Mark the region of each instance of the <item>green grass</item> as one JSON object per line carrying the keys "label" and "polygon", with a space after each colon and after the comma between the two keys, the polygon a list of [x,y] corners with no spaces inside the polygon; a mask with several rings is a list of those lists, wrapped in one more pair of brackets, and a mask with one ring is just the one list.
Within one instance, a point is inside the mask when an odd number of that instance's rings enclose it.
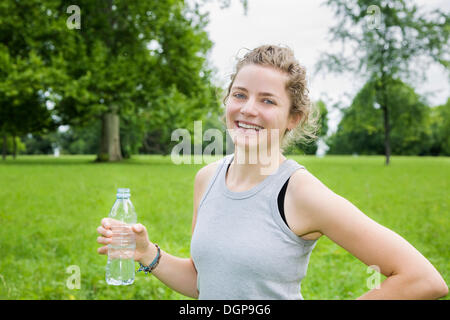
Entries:
{"label": "green grass", "polygon": [[[106,257],[97,254],[96,229],[103,217],[107,216],[115,198],[115,190],[120,187],[130,187],[139,222],[148,228],[151,240],[173,255],[188,257],[191,232],[193,185],[195,174],[202,165],[174,165],[169,156],[137,156],[122,163],[100,164],[91,162],[95,156],[67,156],[56,158],[45,156],[20,156],[15,160],[0,161],[0,299],[189,299],[166,287],[154,277],[139,273],[134,284],[128,287],[107,286],[104,280]],[[449,204],[450,158],[392,157],[390,166],[386,167],[382,156],[362,157],[332,156],[321,158],[302,156],[289,156],[304,166],[332,190],[350,201],[371,218],[402,236],[423,254],[437,268],[448,284],[450,279],[449,266]],[[307,275],[302,284],[302,293],[305,299],[353,299],[368,291],[366,283],[369,274],[365,265],[326,237],[321,237],[312,253]],[[81,270],[81,288],[71,290],[65,285],[70,275],[65,269],[76,264]]]}

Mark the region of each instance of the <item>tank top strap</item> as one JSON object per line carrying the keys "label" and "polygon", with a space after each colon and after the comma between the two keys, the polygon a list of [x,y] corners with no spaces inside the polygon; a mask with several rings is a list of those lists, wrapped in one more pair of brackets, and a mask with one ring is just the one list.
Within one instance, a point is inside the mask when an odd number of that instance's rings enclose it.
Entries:
{"label": "tank top strap", "polygon": [[293,159],[286,159],[280,166],[278,170],[274,175],[273,179],[270,184],[266,188],[266,192],[276,197],[279,193],[281,189],[286,182],[292,175],[296,171],[299,169],[305,169],[305,167],[299,164]]}
{"label": "tank top strap", "polygon": [[231,163],[233,155],[226,155],[225,157],[220,160],[213,176],[210,180],[208,185],[203,195],[198,207],[197,212],[198,212],[214,185],[216,181],[218,176],[220,176],[221,172],[225,170],[226,173],[226,171],[229,163]]}

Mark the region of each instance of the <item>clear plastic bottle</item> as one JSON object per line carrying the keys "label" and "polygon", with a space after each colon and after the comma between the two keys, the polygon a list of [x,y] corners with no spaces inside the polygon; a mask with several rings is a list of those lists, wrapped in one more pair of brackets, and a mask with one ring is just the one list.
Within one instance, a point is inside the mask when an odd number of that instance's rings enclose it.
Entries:
{"label": "clear plastic bottle", "polygon": [[130,285],[134,282],[135,272],[135,268],[134,253],[136,245],[135,240],[134,233],[130,227],[137,222],[137,216],[133,205],[130,200],[130,189],[120,187],[117,191],[117,197],[108,217],[114,220],[111,221],[112,241],[108,246],[108,259],[106,269],[106,282],[110,285]]}

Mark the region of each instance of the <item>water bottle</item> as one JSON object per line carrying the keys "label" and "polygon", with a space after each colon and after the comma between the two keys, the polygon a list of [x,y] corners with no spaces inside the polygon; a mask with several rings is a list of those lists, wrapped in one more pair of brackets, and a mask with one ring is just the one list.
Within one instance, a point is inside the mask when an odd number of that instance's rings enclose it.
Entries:
{"label": "water bottle", "polygon": [[109,218],[112,218],[111,223],[112,241],[108,246],[108,259],[106,269],[106,282],[110,285],[130,285],[134,282],[135,270],[134,252],[136,247],[135,238],[131,226],[137,222],[137,216],[133,205],[130,200],[130,189],[124,188],[118,188],[116,200],[109,214]]}

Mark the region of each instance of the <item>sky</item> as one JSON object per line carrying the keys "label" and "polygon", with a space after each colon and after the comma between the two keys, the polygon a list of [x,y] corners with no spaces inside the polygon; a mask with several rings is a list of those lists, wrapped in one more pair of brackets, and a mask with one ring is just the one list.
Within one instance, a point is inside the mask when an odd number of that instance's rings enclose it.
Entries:
{"label": "sky", "polygon": [[[214,45],[210,53],[210,62],[217,70],[215,81],[217,85],[224,87],[229,83],[229,77],[233,70],[236,55],[242,56],[245,52],[245,48],[251,49],[265,43],[286,45],[293,49],[297,59],[306,68],[310,94],[313,101],[324,100],[329,108],[333,103],[340,102],[347,106],[363,84],[350,75],[313,74],[314,67],[321,52],[334,51],[337,46],[332,46],[328,40],[328,32],[330,27],[336,25],[337,21],[330,9],[325,6],[320,6],[323,1],[315,0],[248,0],[249,5],[247,15],[244,15],[243,5],[237,0],[232,0],[229,8],[221,9],[219,1],[214,0],[204,6],[204,10],[209,12],[209,23],[206,29]],[[436,65],[431,65],[427,73],[427,81],[419,87],[414,86],[419,94],[427,94],[429,103],[434,106],[445,103],[450,94],[450,83],[443,67]],[[450,11],[450,1],[444,0],[412,0],[422,9],[426,11],[436,8]],[[335,131],[341,118],[339,110],[329,111],[329,134]]]}

